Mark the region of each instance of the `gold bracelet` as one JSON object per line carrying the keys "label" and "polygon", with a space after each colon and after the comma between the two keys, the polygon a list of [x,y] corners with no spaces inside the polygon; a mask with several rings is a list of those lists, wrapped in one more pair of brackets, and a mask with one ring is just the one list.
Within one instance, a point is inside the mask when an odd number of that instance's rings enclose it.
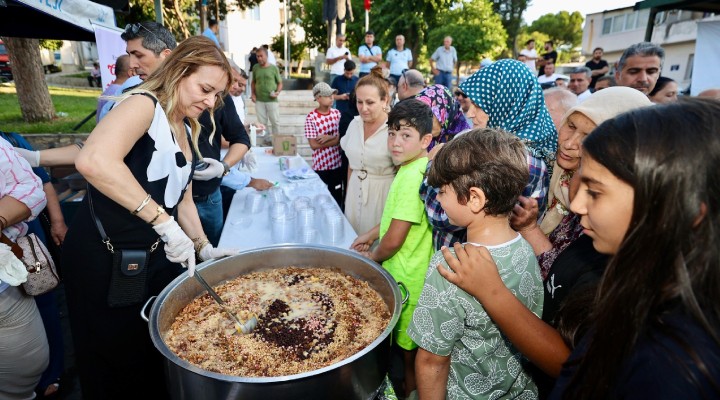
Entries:
{"label": "gold bracelet", "polygon": [[131,215],[136,215],[148,204],[151,199],[151,195],[149,194],[147,194],[146,198],[142,201],[140,205],[135,210],[131,212],[133,214]]}
{"label": "gold bracelet", "polygon": [[199,254],[202,249],[203,248],[208,244],[210,243],[208,239],[204,239],[195,245],[195,252]]}
{"label": "gold bracelet", "polygon": [[160,205],[159,205],[156,210],[157,212],[156,216],[150,221],[148,223],[152,225],[161,215],[166,213],[165,209]]}
{"label": "gold bracelet", "polygon": [[0,216],[0,226],[1,224],[0,231],[1,231],[8,227],[8,223],[7,219],[4,216]]}

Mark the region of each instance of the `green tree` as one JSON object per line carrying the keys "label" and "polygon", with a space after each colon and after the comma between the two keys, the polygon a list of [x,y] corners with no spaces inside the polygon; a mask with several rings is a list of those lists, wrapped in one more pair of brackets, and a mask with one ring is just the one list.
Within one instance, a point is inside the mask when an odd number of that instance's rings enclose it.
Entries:
{"label": "green tree", "polygon": [[486,0],[466,0],[449,10],[444,12],[439,15],[441,21],[452,21],[452,24],[443,24],[431,30],[428,35],[428,43],[442,43],[444,36],[452,36],[453,44],[458,53],[459,62],[466,62],[471,65],[478,64],[485,57],[495,58],[506,49],[507,34],[498,15],[494,12],[490,3]]}
{"label": "green tree", "polygon": [[[517,41],[517,36],[521,31],[522,15],[531,1],[527,0],[492,0],[493,9],[500,17],[504,26],[508,36],[506,41],[507,49],[510,50],[515,51],[516,47],[516,43],[522,43]],[[517,54],[513,52],[512,57],[515,58]]]}
{"label": "green tree", "polygon": [[556,47],[568,47],[571,49],[580,45],[582,40],[582,24],[584,19],[581,13],[577,11],[570,13],[567,11],[561,11],[555,14],[545,14],[532,23],[527,29],[528,32],[541,32],[547,34],[555,43]]}

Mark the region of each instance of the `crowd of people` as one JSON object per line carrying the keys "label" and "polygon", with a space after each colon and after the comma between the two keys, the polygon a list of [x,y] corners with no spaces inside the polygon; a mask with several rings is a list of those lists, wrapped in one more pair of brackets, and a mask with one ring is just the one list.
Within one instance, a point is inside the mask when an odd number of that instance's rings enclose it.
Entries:
{"label": "crowd of people", "polygon": [[[678,97],[678,84],[661,75],[665,51],[650,42],[627,47],[612,76],[599,48],[585,66],[572,71],[566,88],[553,76],[558,55],[549,41],[540,57],[530,40],[519,58],[489,62],[455,88],[452,81],[458,55],[449,36],[430,58],[434,84],[427,84],[400,34],[385,59],[372,31],[366,31],[357,66],[341,34],[325,55],[332,81],[316,83],[311,93],[318,106],[306,116],[305,129],[315,169],[358,235],[350,248],[384,267],[409,293],[391,337],[402,358],[402,383],[394,388],[400,398],[704,398],[720,398],[720,269],[718,224],[720,195],[720,103],[715,99]],[[0,224],[10,243],[29,232],[28,224],[46,208],[52,224],[45,240],[62,246],[61,266],[82,398],[169,398],[162,357],[154,348],[145,322],[138,317],[143,304],[186,270],[192,276],[196,262],[238,253],[235,249],[217,248],[230,197],[243,186],[264,190],[273,185],[232,167],[253,160],[243,95],[248,85],[262,123],[252,126],[276,134],[282,81],[265,48],[257,48],[251,74],[228,60],[218,46],[215,23],[202,34],[177,43],[169,30],[151,21],[126,26],[127,57],[118,58],[119,82],[101,98],[97,125],[85,143],[36,152],[10,134],[0,141]],[[22,291],[23,269],[7,244],[1,244],[0,259],[0,398],[29,399],[51,395],[58,382],[54,320],[42,311],[58,312]],[[72,221],[64,222],[52,185],[30,168],[73,164],[88,182],[87,194]],[[122,275],[130,253],[138,274]]]}

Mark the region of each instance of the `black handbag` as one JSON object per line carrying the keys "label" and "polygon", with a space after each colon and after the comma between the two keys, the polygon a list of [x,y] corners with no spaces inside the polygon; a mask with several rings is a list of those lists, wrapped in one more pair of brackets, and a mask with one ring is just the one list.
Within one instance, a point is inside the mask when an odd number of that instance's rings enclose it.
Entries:
{"label": "black handbag", "polygon": [[101,222],[94,212],[91,192],[88,188],[87,192],[89,208],[103,242],[113,257],[112,269],[108,292],[108,305],[113,308],[132,306],[139,304],[146,300],[148,289],[147,279],[149,258],[159,245],[162,240],[159,236],[149,249],[118,249],[113,246],[103,227]]}

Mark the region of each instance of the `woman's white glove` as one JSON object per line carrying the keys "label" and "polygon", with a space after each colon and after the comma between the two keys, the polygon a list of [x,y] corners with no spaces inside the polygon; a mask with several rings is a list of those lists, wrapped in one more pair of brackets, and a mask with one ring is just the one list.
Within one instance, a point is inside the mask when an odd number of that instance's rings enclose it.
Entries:
{"label": "woman's white glove", "polygon": [[245,154],[245,155],[241,160],[240,162],[241,166],[251,172],[255,170],[257,166],[257,162],[256,158],[253,153],[250,151]]}
{"label": "woman's white glove", "polygon": [[216,178],[219,178],[223,176],[225,169],[224,165],[219,161],[215,159],[211,158],[204,158],[201,160],[208,164],[207,168],[200,170],[196,169],[193,175],[193,180],[206,181]]}
{"label": "woman's white glove", "polygon": [[210,244],[206,244],[200,251],[198,255],[202,261],[206,261],[212,259],[239,254],[239,250],[235,249],[221,248],[215,248]]}
{"label": "woman's white glove", "polygon": [[175,263],[179,263],[188,268],[188,272],[190,276],[194,276],[195,266],[195,255],[194,244],[178,224],[173,217],[164,222],[153,226],[154,229],[165,243],[164,249],[168,260]]}
{"label": "woman's white glove", "polygon": [[40,161],[40,151],[28,150],[23,148],[15,147],[14,150],[20,154],[30,165],[32,167],[39,167]]}

